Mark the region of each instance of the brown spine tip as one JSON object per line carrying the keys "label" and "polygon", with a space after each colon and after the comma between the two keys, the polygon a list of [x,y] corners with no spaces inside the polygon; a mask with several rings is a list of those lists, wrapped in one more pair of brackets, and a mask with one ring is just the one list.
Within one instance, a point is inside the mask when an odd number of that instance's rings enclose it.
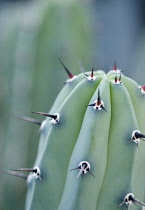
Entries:
{"label": "brown spine tip", "polygon": [[114,61],[114,65],[113,70],[116,71],[117,70],[117,66],[116,61]]}
{"label": "brown spine tip", "polygon": [[74,76],[64,64],[60,58],[58,56],[58,59],[64,68],[68,75],[68,76],[70,79],[74,77]]}
{"label": "brown spine tip", "polygon": [[94,76],[94,68],[92,68],[91,75],[92,79]]}

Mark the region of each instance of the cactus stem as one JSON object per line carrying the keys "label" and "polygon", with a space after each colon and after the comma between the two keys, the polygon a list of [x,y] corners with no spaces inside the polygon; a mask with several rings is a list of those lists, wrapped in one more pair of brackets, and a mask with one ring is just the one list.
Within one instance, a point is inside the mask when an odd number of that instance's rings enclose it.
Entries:
{"label": "cactus stem", "polygon": [[94,106],[92,107],[96,110],[102,110],[102,109],[107,112],[107,111],[104,107],[104,102],[101,100],[100,95],[100,91],[98,88],[98,99],[93,102],[95,103],[87,105],[90,106]]}
{"label": "cactus stem", "polygon": [[39,121],[35,119],[23,116],[18,117],[16,118],[22,120],[29,122],[30,122],[37,125],[41,126],[42,122]]}
{"label": "cactus stem", "polygon": [[68,80],[67,79],[65,83],[68,83],[73,81],[77,76],[73,75],[69,70],[64,64],[60,58],[58,56],[58,59],[64,68],[68,75],[69,79]]}
{"label": "cactus stem", "polygon": [[128,193],[125,197],[123,201],[118,207],[120,207],[124,204],[128,205],[126,206],[132,205],[132,203],[136,205],[139,204],[143,206],[145,206],[145,204],[137,199],[134,198],[134,194],[130,193]]}
{"label": "cactus stem", "polygon": [[145,141],[145,135],[140,133],[140,131],[138,130],[134,130],[132,133],[131,140],[128,142],[131,143],[132,141],[135,142],[138,146],[138,144],[140,141],[140,139],[144,141]]}
{"label": "cactus stem", "polygon": [[90,165],[87,161],[83,161],[79,163],[78,167],[70,170],[70,171],[79,169],[80,170],[77,176],[78,179],[81,174],[83,175],[87,173],[88,171],[95,179],[95,177],[90,170]]}
{"label": "cactus stem", "polygon": [[94,75],[94,68],[92,68],[91,75],[89,77],[88,75],[84,73],[85,74],[85,78],[90,81],[94,81],[96,78]]}
{"label": "cactus stem", "polygon": [[141,86],[139,86],[139,88],[142,94],[145,95],[145,85]]}
{"label": "cactus stem", "polygon": [[40,112],[31,112],[33,113],[43,115],[47,117],[48,117],[52,118],[51,122],[53,123],[51,124],[55,124],[59,122],[60,116],[58,113],[55,113],[54,115],[46,113]]}

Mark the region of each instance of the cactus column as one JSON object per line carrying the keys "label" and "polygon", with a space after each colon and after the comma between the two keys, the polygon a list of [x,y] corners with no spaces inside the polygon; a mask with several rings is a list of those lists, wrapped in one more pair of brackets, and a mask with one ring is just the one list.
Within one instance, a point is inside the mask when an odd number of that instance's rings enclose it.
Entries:
{"label": "cactus column", "polygon": [[[115,68],[106,75],[102,70],[81,74],[72,81],[66,84],[54,103],[54,107],[50,110],[50,114],[58,113],[60,117],[58,123],[50,126],[49,120],[44,127],[45,131],[43,134],[43,142],[39,148],[37,157],[34,166],[40,168],[42,180],[32,180],[29,185],[26,203],[26,209],[57,209],[62,210],[66,209],[71,210],[75,209],[92,210],[117,209],[120,204],[128,193],[135,193],[135,197],[143,201],[143,197],[140,193],[144,191],[145,176],[139,175],[142,180],[138,180],[136,171],[145,159],[144,150],[145,146],[144,142],[141,142],[141,149],[137,147],[140,138],[144,140],[145,135],[139,134],[145,132],[144,119],[144,114],[145,100],[137,84],[132,80],[122,75],[120,77],[121,72]],[[145,167],[140,167],[140,174],[145,174]],[[119,209],[125,209],[128,204],[124,202]],[[134,204],[133,209],[137,208]]]}

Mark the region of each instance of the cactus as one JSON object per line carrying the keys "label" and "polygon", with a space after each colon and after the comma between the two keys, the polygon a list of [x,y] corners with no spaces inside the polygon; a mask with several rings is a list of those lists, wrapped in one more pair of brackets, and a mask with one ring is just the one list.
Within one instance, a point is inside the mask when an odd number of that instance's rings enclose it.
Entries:
{"label": "cactus", "polygon": [[110,70],[107,74],[101,70],[88,72],[84,72],[76,76],[72,74],[59,58],[59,60],[68,74],[69,78],[54,103],[49,113],[39,112],[33,112],[33,114],[39,114],[47,117],[42,122],[29,118],[24,118],[24,120],[29,120],[40,126],[40,140],[36,159],[33,168],[26,168],[5,170],[5,173],[11,174],[25,179],[28,187],[25,209],[28,210],[33,209],[37,210],[42,209],[55,209],[62,210],[67,209],[71,210],[76,209],[92,210],[117,209],[125,209],[132,204],[131,209],[139,209],[136,205],[145,206],[144,201],[144,195],[145,171],[144,167],[145,155],[144,151],[145,129],[144,122],[145,114],[144,109],[145,105],[144,92],[144,86],[139,86],[136,82],[122,74],[121,70],[118,70],[115,63],[113,70]]}
{"label": "cactus", "polygon": [[[144,151],[145,145],[144,141],[145,139],[145,127],[144,123],[145,115],[144,109],[145,105],[144,95],[137,83],[131,79],[123,75],[122,72],[115,67],[106,74],[101,70],[82,73],[76,76],[72,75],[65,65],[61,61],[69,76],[70,76],[54,103],[49,113],[35,112],[33,113],[47,116],[41,124],[41,133],[37,156],[34,165],[33,169],[16,169],[7,171],[7,173],[19,176],[27,180],[28,189],[25,210],[54,209],[62,210],[66,209],[71,210],[75,209],[92,210],[102,210],[106,209],[110,210],[121,209],[125,209],[132,204],[131,209],[139,209],[135,204],[145,207],[144,200],[145,166],[144,168],[145,155]],[[30,173],[27,175],[19,175],[20,171],[25,171]]]}

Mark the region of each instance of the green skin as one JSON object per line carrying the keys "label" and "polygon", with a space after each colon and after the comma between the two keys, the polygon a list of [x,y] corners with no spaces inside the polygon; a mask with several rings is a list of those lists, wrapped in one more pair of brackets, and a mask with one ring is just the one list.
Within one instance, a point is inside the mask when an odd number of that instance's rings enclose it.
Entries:
{"label": "green skin", "polygon": [[[145,127],[142,122],[145,116],[143,112],[145,105],[145,100],[139,89],[137,84],[132,80],[122,75],[124,84],[117,85],[112,83],[116,74],[111,72],[107,75],[102,71],[95,72],[96,80],[92,82],[83,78],[83,74],[80,74],[78,78],[71,83],[65,86],[56,100],[51,110],[51,113],[60,113],[60,122],[50,127],[50,123],[46,124],[46,128],[49,127],[48,132],[42,132],[43,140],[40,144],[37,157],[34,165],[40,167],[42,175],[42,181],[35,180],[29,185],[26,201],[25,210],[33,209],[40,210],[38,209],[79,210],[102,210],[107,209],[111,210],[117,209],[118,205],[122,202],[127,193],[134,193],[137,199],[144,201],[144,194],[145,171],[142,165],[145,159],[144,150],[145,145],[142,141],[138,148],[134,142],[128,143],[130,141],[132,132],[139,129],[143,134]],[[77,167],[81,161],[88,161],[91,166],[91,172],[94,174],[95,178],[88,173],[82,178],[81,176],[77,179],[78,170],[70,171],[69,170]],[[107,112],[103,110],[96,111],[93,107],[87,107],[88,104],[92,104],[98,97],[98,88],[100,91],[101,99]],[[134,204],[130,209],[139,209]],[[119,209],[126,209],[125,203]]]}

